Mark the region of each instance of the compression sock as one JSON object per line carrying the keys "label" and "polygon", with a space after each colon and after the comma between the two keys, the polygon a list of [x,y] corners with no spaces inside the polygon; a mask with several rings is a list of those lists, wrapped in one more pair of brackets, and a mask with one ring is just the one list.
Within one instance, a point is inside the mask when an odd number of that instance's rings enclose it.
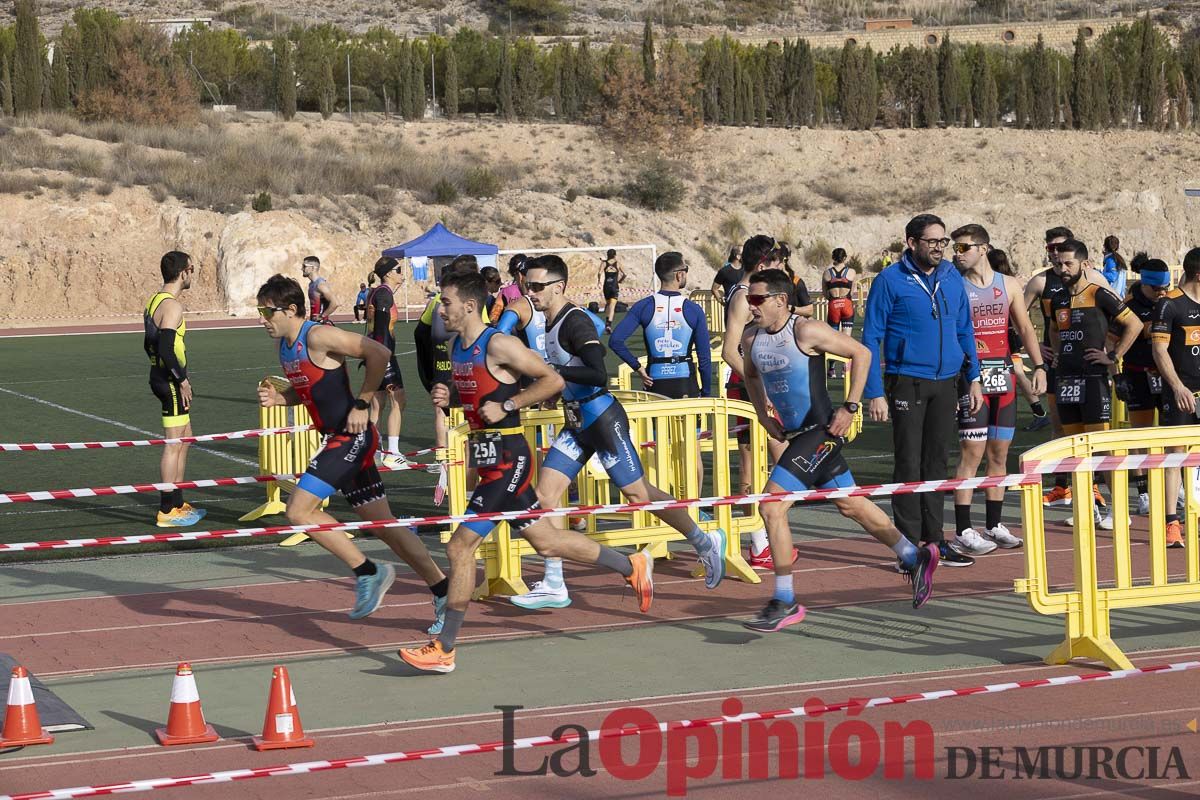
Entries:
{"label": "compression sock", "polygon": [[916,546],[907,538],[901,535],[899,540],[890,547],[898,556],[903,566],[910,567],[916,562],[918,551]]}
{"label": "compression sock", "polygon": [[752,555],[760,555],[769,545],[769,540],[765,528],[760,528],[751,532],[751,547]]}
{"label": "compression sock", "polygon": [[1034,416],[1041,419],[1047,415],[1047,411],[1041,401],[1031,401],[1029,405]]}
{"label": "compression sock", "polygon": [[564,584],[563,567],[563,561],[559,558],[546,558],[544,563],[545,569],[543,580],[547,588],[556,589],[562,588]]}
{"label": "compression sock", "polygon": [[713,545],[710,537],[697,526],[693,524],[691,531],[684,534],[686,539],[696,550],[700,554],[706,554]]}
{"label": "compression sock", "polygon": [[160,493],[160,512],[166,514],[172,511],[176,507],[172,505],[173,499],[173,491],[164,491]]}
{"label": "compression sock", "polygon": [[443,578],[443,579],[428,587],[435,598],[442,598],[447,596],[449,583],[448,578]]}
{"label": "compression sock", "polygon": [[1147,476],[1143,475],[1135,478],[1136,491],[1140,494],[1144,494],[1148,493],[1148,480]]}
{"label": "compression sock", "polygon": [[793,586],[793,577],[790,573],[783,576],[775,575],[775,586],[772,598],[790,605],[795,602],[795,598]]}
{"label": "compression sock", "polygon": [[448,653],[453,650],[459,631],[465,619],[466,612],[453,609],[447,608],[445,614],[445,618],[442,632],[437,636],[437,640],[441,643],[443,651]]}
{"label": "compression sock", "polygon": [[971,508],[971,504],[959,504],[955,503],[954,507],[956,526],[956,533],[960,533],[972,527],[970,518]]}
{"label": "compression sock", "polygon": [[600,553],[596,563],[599,565],[614,571],[625,577],[632,575],[633,570],[629,557],[609,547],[601,545]]}
{"label": "compression sock", "polygon": [[353,568],[353,572],[356,577],[371,576],[377,574],[377,566],[370,558],[364,560],[364,562],[358,566]]}
{"label": "compression sock", "polygon": [[985,523],[987,530],[991,530],[1001,524],[1002,518],[1003,499],[999,500],[992,500],[988,499],[985,504],[986,508],[986,521]]}

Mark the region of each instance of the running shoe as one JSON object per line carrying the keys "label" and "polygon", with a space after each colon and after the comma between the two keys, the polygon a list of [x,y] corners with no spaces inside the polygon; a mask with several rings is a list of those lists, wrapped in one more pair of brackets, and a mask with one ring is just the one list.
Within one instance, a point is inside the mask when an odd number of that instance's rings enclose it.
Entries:
{"label": "running shoe", "polygon": [[1051,422],[1048,416],[1035,417],[1024,429],[1026,432],[1031,432],[1040,430],[1050,426]]}
{"label": "running shoe", "polygon": [[[748,551],[748,562],[752,568],[761,568],[769,570],[774,570],[774,563],[770,547],[764,548],[764,550],[757,555],[753,553],[752,546]],[[798,557],[798,548],[793,545],[792,558],[793,564]]]}
{"label": "running shoe", "polygon": [[579,532],[587,532],[587,517],[578,516],[568,517],[569,522],[568,523],[571,530]]}
{"label": "running shoe", "polygon": [[1185,547],[1181,522],[1177,520],[1173,520],[1167,524],[1166,531],[1166,547],[1169,549],[1180,549]]}
{"label": "running shoe", "polygon": [[187,512],[197,514],[197,520],[203,519],[207,515],[207,510],[193,507],[190,503],[184,502],[180,508]]}
{"label": "running shoe", "polygon": [[200,520],[201,516],[195,511],[188,511],[181,507],[177,507],[166,513],[161,511],[157,512],[156,526],[161,528],[172,527],[188,527],[197,524]]}
{"label": "running shoe", "polygon": [[1098,485],[1093,484],[1093,497],[1097,506],[1102,509],[1107,509],[1108,505],[1100,491]]}
{"label": "running shoe", "polygon": [[972,556],[985,555],[997,549],[997,543],[984,538],[974,528],[967,528],[960,532],[954,540],[949,543],[950,547],[961,554]]}
{"label": "running shoe", "polygon": [[772,598],[756,617],[743,623],[743,627],[760,632],[776,632],[787,626],[799,623],[804,619],[807,610],[795,601],[788,603]]}
{"label": "running shoe", "polygon": [[703,509],[698,509],[698,519],[702,522],[712,521],[713,517],[711,513]]}
{"label": "running shoe", "polygon": [[[1108,513],[1103,515],[1097,523],[1099,528],[1105,530],[1110,531],[1114,529],[1114,521],[1112,512],[1110,510]],[[1133,521],[1129,518],[1129,525]]]}
{"label": "running shoe", "polygon": [[408,664],[416,669],[426,672],[449,673],[455,670],[455,649],[448,653],[443,650],[440,641],[435,640],[420,648],[403,648],[398,651],[398,655]]}
{"label": "running shoe", "polygon": [[648,550],[642,549],[629,558],[633,571],[626,580],[634,590],[638,599],[640,611],[644,613],[649,611],[653,600],[653,575],[654,559]]}
{"label": "running shoe", "polygon": [[440,634],[444,626],[447,603],[448,599],[446,596],[440,597],[435,596],[432,602],[435,613],[435,621],[428,627],[426,632],[430,635],[436,635]]}
{"label": "running shoe", "polygon": [[373,613],[381,604],[384,596],[395,580],[395,570],[390,564],[379,563],[375,575],[359,576],[356,580],[356,602],[348,617],[352,619],[361,619]]}
{"label": "running shoe", "polygon": [[551,608],[564,608],[572,604],[565,582],[553,588],[545,581],[538,581],[533,584],[530,591],[524,594],[512,596],[510,599],[513,604],[521,608],[532,610]]}
{"label": "running shoe", "polygon": [[947,543],[943,541],[937,544],[939,552],[939,563],[944,566],[953,567],[968,567],[974,564],[975,560],[971,556],[958,552],[950,547]]}
{"label": "running shoe", "polygon": [[1004,524],[999,524],[993,528],[986,530],[982,535],[987,539],[993,542],[1001,548],[1010,549],[1019,548],[1023,546],[1023,540],[1011,533]]}
{"label": "running shoe", "polygon": [[705,536],[709,538],[710,544],[705,553],[699,554],[699,559],[705,570],[705,585],[707,589],[716,589],[725,576],[725,551],[727,540],[726,532],[718,527],[715,531],[706,532]]}
{"label": "running shoe", "polygon": [[1140,516],[1148,516],[1150,512],[1150,499],[1148,493],[1138,493],[1137,514]]}
{"label": "running shoe", "polygon": [[1048,492],[1044,493],[1043,498],[1043,503],[1046,507],[1069,506],[1072,501],[1072,492],[1070,487],[1055,486]]}
{"label": "running shoe", "polygon": [[404,455],[400,454],[390,454],[383,457],[381,464],[388,469],[401,470],[409,468],[411,465]]}
{"label": "running shoe", "polygon": [[933,588],[933,575],[940,560],[938,549],[929,542],[918,548],[916,559],[911,567],[904,569],[906,577],[913,586],[913,609],[919,609],[928,601],[932,594]]}

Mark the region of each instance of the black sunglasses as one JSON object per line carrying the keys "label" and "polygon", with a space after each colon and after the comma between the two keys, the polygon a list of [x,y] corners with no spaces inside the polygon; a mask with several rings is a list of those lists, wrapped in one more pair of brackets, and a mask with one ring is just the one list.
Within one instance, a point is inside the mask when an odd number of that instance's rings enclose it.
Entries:
{"label": "black sunglasses", "polygon": [[289,309],[285,308],[268,306],[258,306],[257,310],[260,316],[266,319],[272,319],[276,312],[285,312]]}
{"label": "black sunglasses", "polygon": [[553,281],[543,282],[526,281],[526,288],[531,292],[536,293],[540,293],[549,286],[558,283],[565,283],[565,279],[558,279]]}

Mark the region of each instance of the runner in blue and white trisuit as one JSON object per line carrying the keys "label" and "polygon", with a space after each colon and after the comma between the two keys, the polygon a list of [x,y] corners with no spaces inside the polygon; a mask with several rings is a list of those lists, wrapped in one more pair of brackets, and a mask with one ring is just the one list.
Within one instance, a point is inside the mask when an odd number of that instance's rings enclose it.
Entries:
{"label": "runner in blue and white trisuit", "polygon": [[[610,479],[631,503],[676,499],[646,480],[624,408],[607,389],[607,371],[604,361],[605,351],[589,315],[566,299],[567,265],[558,255],[548,255],[532,260],[526,270],[526,290],[535,308],[547,314],[546,347],[549,362],[566,381],[562,399],[565,423],[546,456],[536,485],[541,506],[551,508],[559,501],[573,479],[593,455],[597,456]],[[705,587],[715,588],[724,578],[727,540],[725,531],[702,532],[686,509],[678,508],[651,512],[683,535],[696,550],[705,569]]]}
{"label": "runner in blue and white trisuit", "polygon": [[[752,274],[745,297],[757,326],[749,328],[742,338],[745,383],[761,423],[771,438],[788,444],[770,474],[764,493],[854,486],[854,481],[841,451],[864,390],[870,366],[870,353],[863,345],[823,323],[799,318],[787,305],[791,282],[783,270],[771,269]],[[915,545],[900,533],[885,513],[865,497],[833,499],[838,510],[896,553],[913,587],[913,608],[920,608],[932,594],[932,578],[940,557],[936,544]],[[792,537],[787,514],[793,502],[763,502],[759,509],[767,528],[774,559],[775,585],[773,596],[757,617],[743,624],[753,630],[770,633],[803,620],[806,610],[796,600],[792,582]],[[835,412],[825,386],[825,353],[850,358],[851,384],[847,402]]]}

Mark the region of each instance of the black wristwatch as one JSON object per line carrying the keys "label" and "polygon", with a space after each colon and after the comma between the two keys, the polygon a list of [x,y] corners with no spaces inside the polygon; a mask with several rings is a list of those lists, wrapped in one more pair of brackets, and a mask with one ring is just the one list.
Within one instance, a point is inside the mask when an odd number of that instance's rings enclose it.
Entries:
{"label": "black wristwatch", "polygon": [[356,398],[354,405],[355,410],[367,410],[370,408],[370,404],[368,401],[361,398]]}
{"label": "black wristwatch", "polygon": [[860,404],[855,402],[849,401],[843,402],[843,406],[850,414],[857,414],[860,409]]}
{"label": "black wristwatch", "polygon": [[1111,350],[1106,353],[1108,357],[1115,365],[1119,360],[1115,350]]}
{"label": "black wristwatch", "polygon": [[1041,363],[1033,365],[1033,370],[1041,370],[1045,371],[1047,368],[1044,363]]}

